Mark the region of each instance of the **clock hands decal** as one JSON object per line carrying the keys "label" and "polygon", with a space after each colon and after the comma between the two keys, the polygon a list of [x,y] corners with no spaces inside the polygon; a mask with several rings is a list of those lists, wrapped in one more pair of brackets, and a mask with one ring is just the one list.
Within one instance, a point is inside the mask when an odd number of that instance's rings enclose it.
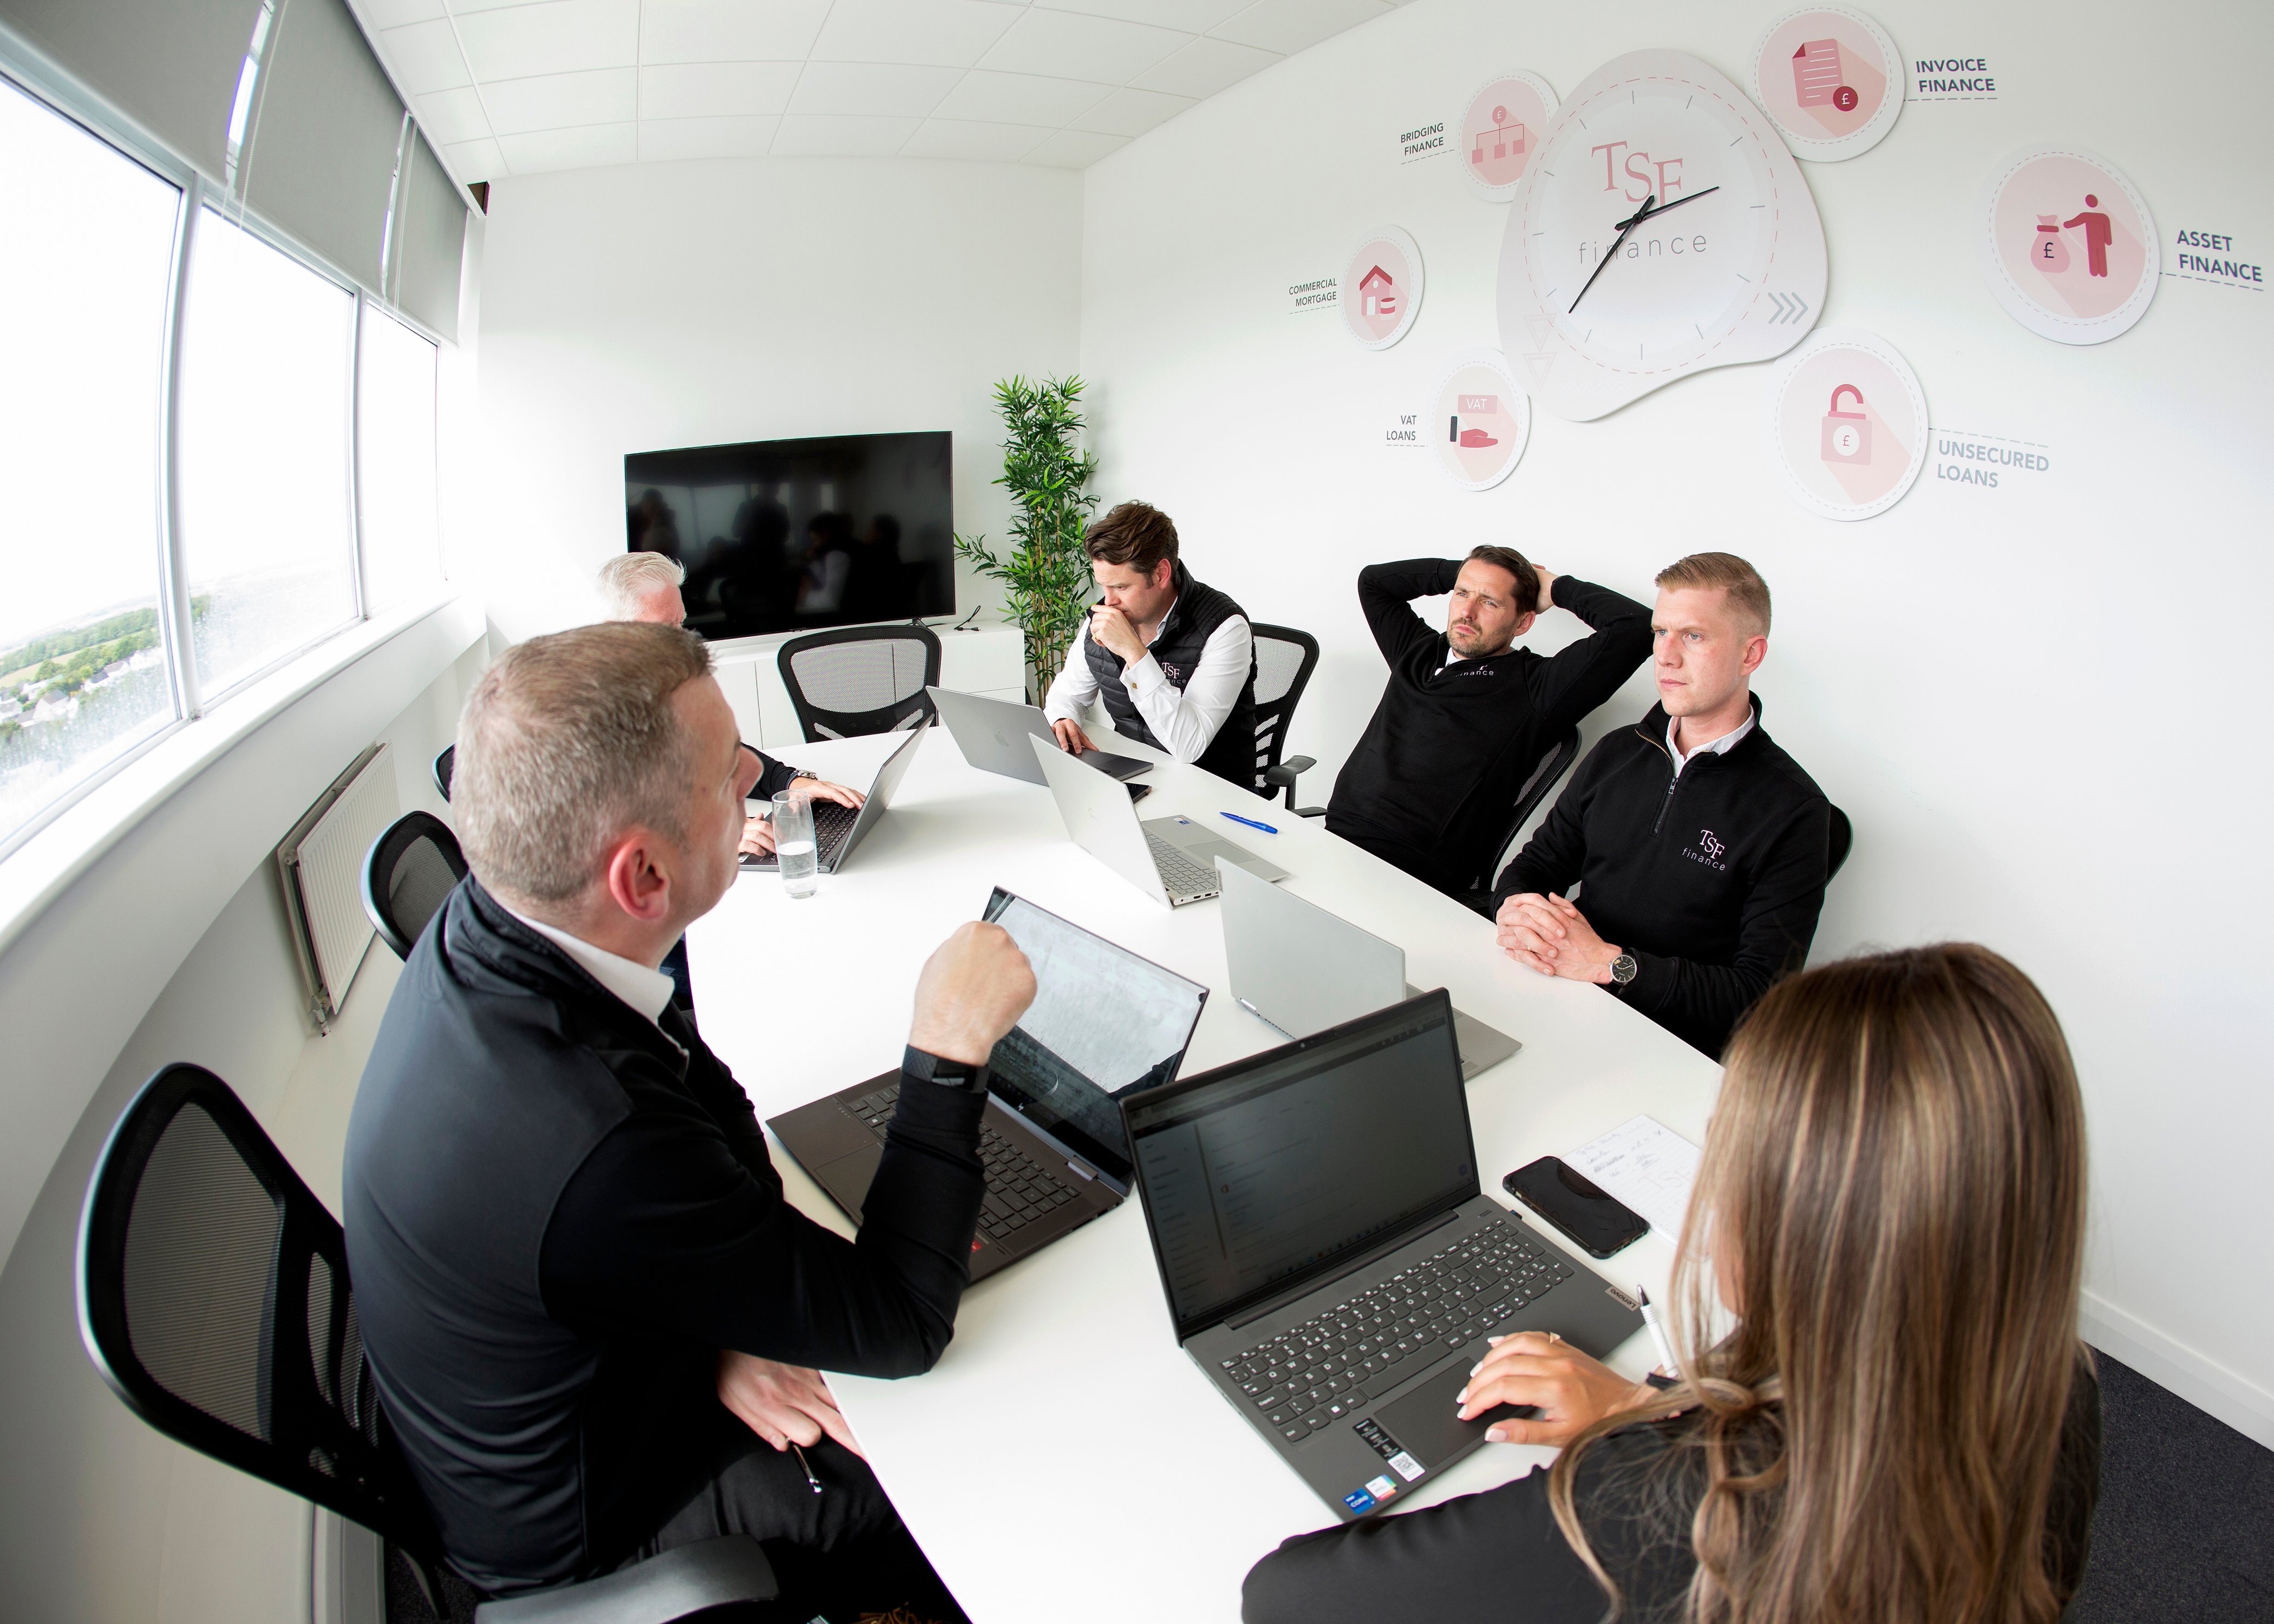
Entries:
{"label": "clock hands decal", "polygon": [[[1570,420],[1593,420],[1691,372],[1771,358],[1804,338],[1822,305],[1827,272],[1821,223],[1797,162],[1756,105],[1721,74],[1688,53],[1653,49],[1620,56],[1585,79],[1548,119],[1512,198],[1497,278],[1502,347],[1540,406]],[[1612,257],[1635,262],[1606,275]]]}
{"label": "clock hands decal", "polygon": [[1575,312],[1578,303],[1635,228],[1650,219],[1721,189],[1717,185],[1654,209],[1655,194],[1646,197],[1640,209],[1626,221],[1615,223],[1619,235],[1573,301],[1567,314]]}

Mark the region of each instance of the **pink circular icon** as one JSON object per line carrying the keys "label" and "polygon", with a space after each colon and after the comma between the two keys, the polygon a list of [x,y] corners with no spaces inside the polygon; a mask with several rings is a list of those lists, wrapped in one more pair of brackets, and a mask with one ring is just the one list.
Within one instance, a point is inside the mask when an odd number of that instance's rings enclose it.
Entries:
{"label": "pink circular icon", "polygon": [[1470,181],[1482,194],[1495,200],[1507,200],[1521,180],[1557,102],[1544,81],[1529,73],[1509,73],[1495,79],[1474,94],[1463,115],[1456,154]]}
{"label": "pink circular icon", "polygon": [[1841,112],[1853,112],[1858,105],[1860,99],[1857,91],[1850,86],[1842,85],[1833,94],[1833,105]]}

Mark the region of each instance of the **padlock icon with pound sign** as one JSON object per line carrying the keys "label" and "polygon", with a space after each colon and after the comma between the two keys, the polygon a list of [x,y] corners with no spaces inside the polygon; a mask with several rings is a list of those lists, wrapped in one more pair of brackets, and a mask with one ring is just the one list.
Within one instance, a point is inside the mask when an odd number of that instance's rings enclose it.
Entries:
{"label": "padlock icon with pound sign", "polygon": [[[1828,412],[1822,424],[1820,458],[1828,463],[1868,464],[1871,461],[1871,439],[1870,420],[1861,409],[1864,401],[1859,387],[1844,383],[1834,390]],[[1840,410],[1842,395],[1853,395],[1856,410],[1846,413]]]}

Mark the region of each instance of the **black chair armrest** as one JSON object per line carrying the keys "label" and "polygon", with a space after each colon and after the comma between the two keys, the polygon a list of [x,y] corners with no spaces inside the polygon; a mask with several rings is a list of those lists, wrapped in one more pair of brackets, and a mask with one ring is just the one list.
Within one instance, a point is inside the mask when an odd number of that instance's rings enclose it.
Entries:
{"label": "black chair armrest", "polygon": [[1293,756],[1266,769],[1263,775],[1266,783],[1275,787],[1292,787],[1299,775],[1316,764],[1314,759],[1306,756]]}
{"label": "black chair armrest", "polygon": [[777,1579],[758,1542],[747,1535],[731,1535],[671,1550],[615,1574],[530,1595],[483,1603],[475,1611],[476,1624],[667,1624],[726,1605],[771,1600],[779,1595]]}

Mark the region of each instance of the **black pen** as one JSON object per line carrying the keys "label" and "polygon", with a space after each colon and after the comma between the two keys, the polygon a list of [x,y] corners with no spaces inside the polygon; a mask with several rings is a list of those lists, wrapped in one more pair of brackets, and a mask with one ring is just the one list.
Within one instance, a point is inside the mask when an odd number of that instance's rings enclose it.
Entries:
{"label": "black pen", "polygon": [[801,1447],[792,1442],[790,1447],[796,1454],[812,1493],[818,1497],[823,1492],[823,1485],[812,1471]]}

